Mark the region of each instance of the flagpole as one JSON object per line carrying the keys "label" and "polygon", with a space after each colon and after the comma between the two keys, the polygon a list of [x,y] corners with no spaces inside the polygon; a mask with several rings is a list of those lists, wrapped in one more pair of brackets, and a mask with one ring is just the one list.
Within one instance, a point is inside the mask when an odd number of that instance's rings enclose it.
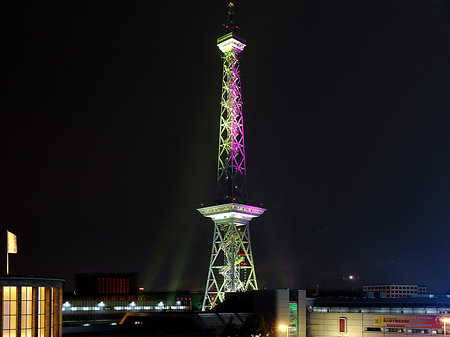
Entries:
{"label": "flagpole", "polygon": [[8,240],[9,242],[8,235],[8,229],[7,232],[7,246],[6,244],[7,252],[7,263],[6,265],[7,267],[6,272],[8,276],[9,274],[9,249],[8,244],[9,244]]}

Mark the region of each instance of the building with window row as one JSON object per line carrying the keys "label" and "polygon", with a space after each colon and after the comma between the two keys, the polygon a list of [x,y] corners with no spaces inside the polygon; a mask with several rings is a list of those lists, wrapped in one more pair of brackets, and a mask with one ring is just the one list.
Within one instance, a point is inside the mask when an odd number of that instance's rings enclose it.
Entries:
{"label": "building with window row", "polygon": [[[364,336],[371,337],[402,336],[406,335],[417,336],[432,336],[444,334],[444,318],[450,318],[450,297],[432,295],[404,298],[345,298],[331,299],[321,298],[317,299],[307,298],[307,336],[312,337],[359,337]],[[446,332],[450,332],[449,326]]]}
{"label": "building with window row", "polygon": [[425,286],[413,285],[405,285],[393,284],[389,285],[385,284],[383,285],[367,285],[363,286],[363,291],[370,293],[385,293],[387,298],[402,298],[409,297],[413,295],[425,295],[427,291]]}
{"label": "building with window row", "polygon": [[0,296],[2,303],[0,310],[2,318],[0,322],[2,334],[2,337],[62,337],[62,306],[63,280],[56,279],[4,276],[0,278]]}

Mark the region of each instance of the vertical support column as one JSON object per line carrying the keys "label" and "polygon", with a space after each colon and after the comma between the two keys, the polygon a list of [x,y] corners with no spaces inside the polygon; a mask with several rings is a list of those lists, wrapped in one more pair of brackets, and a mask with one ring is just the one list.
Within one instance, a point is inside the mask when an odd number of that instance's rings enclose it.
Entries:
{"label": "vertical support column", "polygon": [[38,290],[39,288],[33,285],[32,290],[32,336],[37,337],[38,337]]}
{"label": "vertical support column", "polygon": [[3,297],[3,286],[0,286],[0,295],[1,299],[0,304],[0,332],[2,335],[3,329]]}
{"label": "vertical support column", "polygon": [[21,322],[22,314],[22,286],[18,286],[17,289],[17,303],[16,301],[17,309],[17,336],[21,336],[22,334],[22,326]]}
{"label": "vertical support column", "polygon": [[53,311],[54,315],[53,322],[53,336],[56,337],[62,337],[62,310],[61,312],[62,304],[62,288],[54,287],[53,290]]}
{"label": "vertical support column", "polygon": [[304,290],[298,290],[298,301],[297,306],[298,318],[297,329],[298,333],[298,337],[306,337],[306,291]]}
{"label": "vertical support column", "polygon": [[45,320],[44,327],[44,336],[46,337],[50,337],[51,321],[51,288],[49,287],[45,287],[45,315],[44,322]]}
{"label": "vertical support column", "polygon": [[275,301],[274,305],[275,307],[275,311],[276,337],[286,337],[287,333],[286,331],[281,331],[279,328],[280,325],[288,326],[290,322],[289,311],[289,289],[274,289],[275,297]]}

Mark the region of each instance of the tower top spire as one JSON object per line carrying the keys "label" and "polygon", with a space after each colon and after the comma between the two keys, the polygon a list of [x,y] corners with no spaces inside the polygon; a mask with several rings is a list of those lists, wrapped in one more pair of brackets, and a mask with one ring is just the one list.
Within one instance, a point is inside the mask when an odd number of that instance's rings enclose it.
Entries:
{"label": "tower top spire", "polygon": [[244,49],[246,43],[244,39],[239,36],[237,32],[240,28],[234,24],[233,20],[234,10],[233,11],[234,6],[233,2],[229,2],[228,7],[228,23],[223,25],[225,30],[225,34],[217,39],[217,44],[220,50],[225,53],[232,50],[238,53]]}
{"label": "tower top spire", "polygon": [[233,2],[229,2],[228,7],[228,23],[224,25],[224,26],[226,33],[233,32],[238,32],[236,31],[240,28],[238,26],[233,23],[234,10],[234,6]]}

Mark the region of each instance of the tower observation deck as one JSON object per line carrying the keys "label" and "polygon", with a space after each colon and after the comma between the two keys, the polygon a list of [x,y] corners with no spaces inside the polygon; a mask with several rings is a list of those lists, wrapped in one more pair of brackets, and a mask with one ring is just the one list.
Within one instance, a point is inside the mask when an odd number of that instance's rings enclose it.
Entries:
{"label": "tower observation deck", "polygon": [[214,230],[211,255],[204,300],[202,310],[209,310],[224,300],[226,292],[237,292],[258,289],[250,238],[249,223],[251,219],[260,216],[266,209],[248,205],[247,194],[243,115],[242,108],[241,86],[238,55],[245,47],[245,40],[238,36],[237,32],[238,28],[233,22],[233,3],[229,2],[228,23],[225,27],[226,34],[217,39],[217,45],[223,54],[223,71],[219,138],[216,205],[197,209],[203,216],[211,218],[214,222]]}

